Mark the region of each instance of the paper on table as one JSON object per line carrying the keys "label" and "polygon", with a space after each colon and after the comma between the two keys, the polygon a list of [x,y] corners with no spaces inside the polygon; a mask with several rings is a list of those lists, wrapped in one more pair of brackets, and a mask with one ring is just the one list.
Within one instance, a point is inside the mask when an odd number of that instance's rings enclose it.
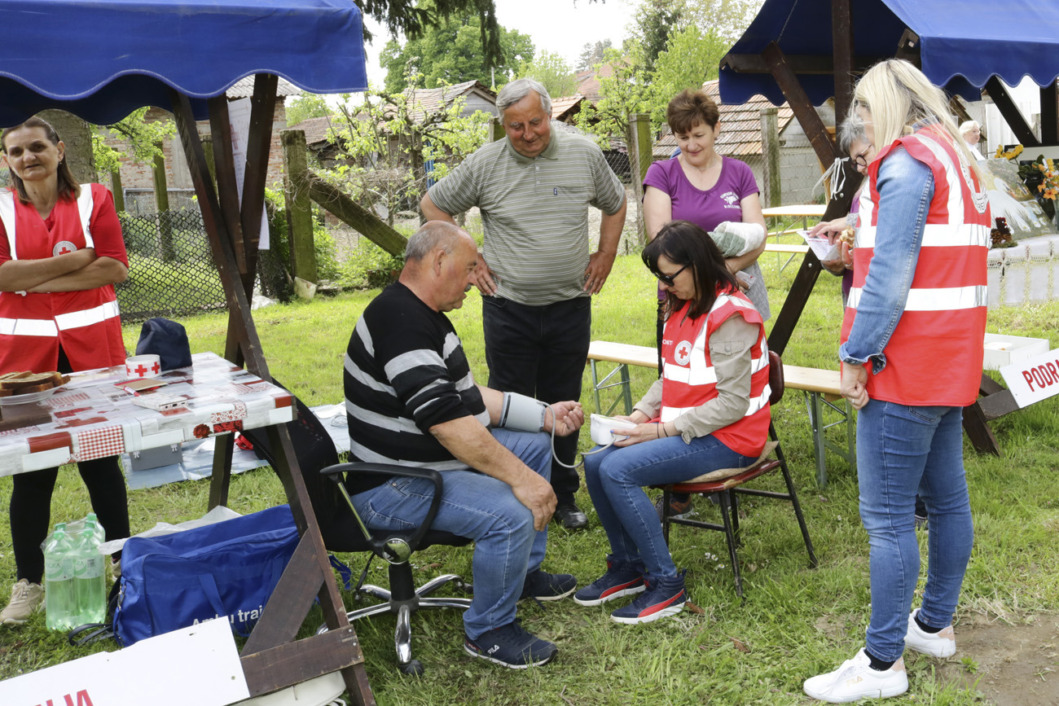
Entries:
{"label": "paper on table", "polygon": [[807,244],[820,261],[828,261],[837,260],[840,256],[839,247],[837,241],[833,245],[829,243],[827,238],[822,236],[811,236],[807,230],[799,230],[798,232],[803,238]]}

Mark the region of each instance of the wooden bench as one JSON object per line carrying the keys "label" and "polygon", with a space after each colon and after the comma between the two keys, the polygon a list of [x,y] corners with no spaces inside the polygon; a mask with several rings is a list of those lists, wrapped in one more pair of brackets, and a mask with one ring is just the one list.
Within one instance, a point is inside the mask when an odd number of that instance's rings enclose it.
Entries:
{"label": "wooden bench", "polygon": [[[784,379],[786,388],[802,390],[806,395],[806,401],[812,432],[817,470],[818,486],[825,487],[826,481],[825,449],[830,449],[846,460],[855,473],[856,465],[854,428],[851,411],[840,392],[839,371],[795,366],[784,363]],[[599,413],[610,415],[620,403],[624,403],[624,414],[631,414],[633,403],[630,387],[629,365],[657,369],[658,359],[656,348],[605,341],[591,341],[588,358],[592,376],[596,409]],[[845,445],[839,444],[828,439],[824,431],[836,425],[845,425]],[[604,411],[601,400],[601,392],[617,386],[619,394]],[[612,363],[616,366],[601,378],[598,363]],[[824,415],[838,414],[836,421],[824,422]]]}

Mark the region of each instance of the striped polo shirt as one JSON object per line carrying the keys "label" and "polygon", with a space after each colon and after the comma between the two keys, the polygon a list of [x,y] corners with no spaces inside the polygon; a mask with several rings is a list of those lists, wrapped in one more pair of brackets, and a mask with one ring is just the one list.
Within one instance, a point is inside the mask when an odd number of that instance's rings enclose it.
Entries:
{"label": "striped polo shirt", "polygon": [[517,154],[507,138],[484,145],[428,191],[433,204],[453,216],[477,205],[481,212],[484,230],[484,258],[497,277],[498,296],[527,305],[544,305],[583,296],[584,273],[589,261],[588,205],[592,205],[610,216],[619,210],[626,196],[622,185],[607,164],[599,147],[587,138],[551,130],[550,144],[536,159]]}

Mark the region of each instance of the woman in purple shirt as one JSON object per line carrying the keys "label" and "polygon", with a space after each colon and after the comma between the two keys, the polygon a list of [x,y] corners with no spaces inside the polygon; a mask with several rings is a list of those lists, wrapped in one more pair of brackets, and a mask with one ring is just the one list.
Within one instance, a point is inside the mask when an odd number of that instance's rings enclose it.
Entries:
{"label": "woman in purple shirt", "polygon": [[[714,148],[720,130],[718,105],[702,91],[684,90],[672,99],[667,108],[667,122],[677,140],[680,152],[676,158],[654,162],[649,168],[644,180],[643,210],[648,240],[653,240],[663,226],[673,220],[688,220],[708,232],[716,230],[722,222],[756,223],[767,233],[759,197],[759,189],[751,169],[744,162],[719,155]],[[726,264],[731,274],[744,273],[738,279],[763,320],[768,320],[770,313],[767,293],[757,259],[764,250],[765,238],[760,246],[740,256],[726,259]],[[678,517],[691,509],[690,496],[674,494],[669,513]],[[663,292],[659,292],[659,314],[656,335],[660,351],[664,324],[662,317]]]}
{"label": "woman in purple shirt", "polygon": [[[678,142],[680,153],[675,159],[656,162],[651,165],[644,180],[644,215],[648,240],[653,239],[663,225],[673,220],[687,220],[707,231],[714,231],[723,222],[757,223],[767,231],[761,208],[758,188],[752,171],[744,162],[719,155],[715,149],[715,142],[720,132],[718,105],[702,91],[685,90],[671,100],[667,109],[667,121]],[[767,293],[757,260],[764,248],[764,240],[761,246],[739,257],[729,258],[726,262],[730,273],[744,272],[743,282],[749,281],[747,294],[765,321],[770,315]]]}

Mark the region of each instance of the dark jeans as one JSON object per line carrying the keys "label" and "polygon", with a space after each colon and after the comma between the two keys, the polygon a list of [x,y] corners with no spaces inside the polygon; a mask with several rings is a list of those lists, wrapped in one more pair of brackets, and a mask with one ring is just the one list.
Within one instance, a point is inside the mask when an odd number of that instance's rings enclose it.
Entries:
{"label": "dark jeans", "polygon": [[[490,387],[503,391],[524,394],[548,403],[580,399],[584,368],[586,364],[591,332],[591,301],[589,297],[582,297],[543,306],[528,306],[498,297],[483,297],[483,326]],[[571,502],[579,484],[578,472],[553,461],[551,483],[560,503]],[[578,433],[565,437],[555,437],[555,454],[563,463],[573,465],[578,443]]]}

